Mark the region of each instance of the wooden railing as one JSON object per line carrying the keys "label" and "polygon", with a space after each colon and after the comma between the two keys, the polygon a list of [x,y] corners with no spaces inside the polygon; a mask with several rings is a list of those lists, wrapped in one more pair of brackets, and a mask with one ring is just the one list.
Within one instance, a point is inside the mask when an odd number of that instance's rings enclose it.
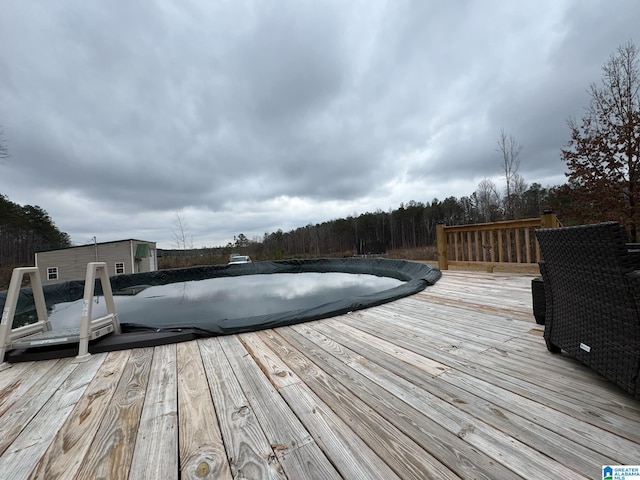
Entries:
{"label": "wooden railing", "polygon": [[449,226],[442,224],[437,225],[437,239],[438,265],[441,270],[447,270],[449,266],[485,266],[490,273],[496,267],[537,267],[540,260],[540,249],[534,234],[535,228],[555,228],[559,226],[558,218],[554,213],[546,212],[538,218],[465,225]]}

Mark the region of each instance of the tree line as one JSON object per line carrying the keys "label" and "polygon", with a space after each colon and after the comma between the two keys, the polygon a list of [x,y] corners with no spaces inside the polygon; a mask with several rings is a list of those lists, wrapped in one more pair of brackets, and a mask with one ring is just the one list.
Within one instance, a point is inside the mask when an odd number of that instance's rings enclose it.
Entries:
{"label": "tree line", "polygon": [[[494,195],[489,203],[483,203],[477,192],[461,198],[449,197],[443,200],[434,199],[430,202],[411,201],[387,212],[381,210],[315,224],[311,224],[286,232],[279,230],[273,233],[265,233],[261,240],[250,240],[241,233],[230,246],[270,258],[281,258],[293,256],[316,256],[320,255],[339,256],[376,254],[385,253],[389,250],[415,249],[435,245],[437,223],[451,225],[483,223],[504,220],[508,217],[523,218],[538,217],[544,209],[564,210],[563,189],[559,187],[547,188],[533,182],[522,194],[505,196]],[[508,198],[513,210],[510,214],[505,207]],[[578,218],[569,221],[578,224]]]}
{"label": "tree line", "polygon": [[59,230],[45,210],[38,206],[27,205],[22,206],[9,200],[6,196],[0,194],[0,267],[9,267],[19,265],[32,265],[35,251],[69,247],[71,243],[69,235]]}
{"label": "tree line", "polygon": [[[582,186],[572,181],[559,186],[545,187],[538,183],[533,183],[522,191],[501,194],[493,182],[485,179],[473,194],[459,198],[452,196],[442,200],[434,199],[430,202],[411,201],[387,212],[380,210],[304,226],[285,232],[279,230],[273,233],[266,232],[262,239],[249,239],[242,233],[236,236],[233,243],[227,244],[227,250],[233,249],[248,252],[258,257],[274,259],[299,256],[342,256],[376,254],[385,253],[390,250],[416,249],[436,245],[436,224],[456,225],[484,223],[507,220],[539,217],[546,209],[556,213],[564,226],[578,225],[600,221],[615,220],[627,225],[631,239],[635,238],[624,210],[598,211],[599,215],[594,214],[594,210],[584,203],[584,199],[588,194]],[[626,185],[620,184],[615,187],[623,192]]]}
{"label": "tree line", "polygon": [[620,46],[602,67],[602,79],[589,85],[591,101],[582,120],[569,119],[570,140],[560,153],[561,160],[566,163],[568,181],[564,185],[543,188],[538,182],[528,187],[518,172],[522,148],[513,137],[501,130],[497,143],[505,187],[501,193],[492,180],[484,178],[470,197],[449,197],[442,201],[435,199],[428,203],[411,201],[390,212],[377,211],[298,228],[289,232],[265,233],[262,241],[250,241],[240,233],[231,246],[253,250],[271,258],[295,255],[331,255],[380,253],[388,250],[423,247],[435,244],[435,229],[439,221],[451,225],[498,221],[539,216],[545,208],[555,211],[565,226],[613,220],[624,224],[631,241],[640,242],[640,75],[638,47],[632,41]]}
{"label": "tree line", "polygon": [[[344,255],[379,253],[391,250],[426,247],[434,244],[436,227],[440,221],[450,225],[486,222],[539,216],[544,209],[556,211],[564,226],[610,220],[618,221],[626,227],[631,241],[640,241],[640,75],[638,47],[630,42],[619,47],[604,65],[600,82],[590,84],[591,101],[582,120],[569,119],[570,139],[560,153],[561,160],[567,164],[567,184],[545,188],[535,182],[528,187],[518,172],[522,148],[512,136],[501,130],[497,143],[501,172],[506,186],[501,192],[490,178],[482,180],[473,194],[461,198],[449,197],[443,200],[434,199],[429,202],[411,201],[387,212],[380,210],[302,227],[286,232],[265,233],[262,239],[250,240],[241,233],[225,249],[238,249],[253,253],[262,258],[279,258],[295,256]],[[58,230],[46,211],[37,206],[19,206],[0,194],[0,266],[31,264],[34,251],[71,246],[69,235]],[[179,237],[182,249],[188,242],[186,225],[180,222]],[[8,157],[8,150],[0,132],[0,160]]]}

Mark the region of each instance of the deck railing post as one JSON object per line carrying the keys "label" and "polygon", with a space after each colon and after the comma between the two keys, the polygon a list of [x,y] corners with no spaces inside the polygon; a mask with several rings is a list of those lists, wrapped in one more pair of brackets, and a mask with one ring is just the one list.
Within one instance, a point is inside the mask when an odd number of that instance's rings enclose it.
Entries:
{"label": "deck railing post", "polygon": [[555,228],[559,227],[559,224],[557,216],[553,211],[549,210],[544,210],[540,218],[542,228]]}
{"label": "deck railing post", "polygon": [[436,227],[437,252],[438,256],[438,268],[441,270],[448,270],[447,247],[447,241],[444,223],[438,223]]}

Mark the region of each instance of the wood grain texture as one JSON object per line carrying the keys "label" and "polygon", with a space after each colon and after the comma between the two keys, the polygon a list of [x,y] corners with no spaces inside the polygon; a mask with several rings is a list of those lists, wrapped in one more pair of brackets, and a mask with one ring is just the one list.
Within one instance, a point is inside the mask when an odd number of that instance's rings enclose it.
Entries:
{"label": "wood grain texture", "polygon": [[248,399],[220,345],[220,338],[211,338],[198,341],[200,348],[211,394],[216,410],[233,478],[286,479],[280,461],[274,454],[270,443],[262,430]]}
{"label": "wood grain texture", "polygon": [[[271,446],[274,456],[287,461],[281,461],[285,473],[288,477],[302,480],[307,479],[322,478],[327,480],[341,478],[332,465],[299,420],[273,386],[263,374],[259,367],[248,353],[237,337],[233,336],[220,338],[220,343],[244,390],[248,400]],[[303,462],[297,461],[300,457],[289,453],[303,447],[308,451]]]}
{"label": "wood grain texture", "polygon": [[[77,365],[67,359],[42,362],[41,368],[33,368],[32,376],[27,376],[16,381],[12,386],[11,392],[7,395],[5,404],[6,408],[0,420],[0,455],[4,453],[13,443],[21,432],[33,419],[59,387],[75,369]],[[3,455],[0,459],[5,459]]]}
{"label": "wood grain texture", "polygon": [[[389,422],[386,418],[370,406],[367,402],[380,402],[380,407],[386,411],[404,407],[401,401],[394,401],[387,405],[376,390],[368,390],[366,385],[358,385],[359,377],[334,355],[341,357],[347,352],[334,341],[323,341],[322,349],[318,350],[316,346],[302,335],[297,335],[293,329],[280,329],[272,335],[275,344],[286,342],[284,338],[291,343],[287,348],[290,353],[286,358],[315,393],[325,401],[375,452],[382,457],[401,478],[459,478],[457,474],[426,450],[402,429],[402,424]],[[437,441],[437,427],[431,440]],[[328,350],[333,351],[332,355],[324,355]]]}
{"label": "wood grain texture", "polygon": [[[93,362],[74,364],[68,375],[48,397],[43,406],[27,425],[5,453],[0,458],[0,471],[5,478],[19,480],[28,478],[52,442],[57,432],[62,426],[70,413],[79,400],[107,354],[99,354]],[[64,359],[60,364],[72,365],[68,359]]]}
{"label": "wood grain texture", "polygon": [[[430,466],[428,455],[425,451],[390,427],[385,428],[384,421],[371,412],[368,408],[354,414],[345,403],[346,393],[342,399],[326,396],[319,388],[313,388],[315,382],[305,381],[282,390],[286,399],[334,463],[344,478],[423,478],[427,475],[440,478],[458,478],[455,474],[434,460],[434,466]],[[272,330],[259,333],[274,349],[279,352],[287,363],[306,380],[308,375],[318,380],[321,376],[325,384],[330,384],[333,380],[299,351]],[[379,465],[379,461],[384,461],[388,466],[382,469]],[[320,395],[329,400],[324,401]],[[360,422],[362,416],[364,421]]]}
{"label": "wood grain texture", "polygon": [[240,335],[239,338],[246,350],[275,388],[279,390],[294,384],[302,382],[289,368],[285,362],[272,350],[266,345],[259,332],[257,333],[251,333]]}
{"label": "wood grain texture", "polygon": [[574,479],[599,478],[603,464],[636,464],[640,447],[640,402],[583,365],[563,355],[550,355],[532,313],[531,275],[446,271],[436,284],[419,293],[390,303],[324,320],[275,329],[143,349],[94,355],[84,364],[67,359],[17,364],[0,372],[0,479],[125,479],[132,478],[231,479],[403,478],[526,479],[553,475]]}
{"label": "wood grain texture", "polygon": [[363,365],[371,362],[365,357],[357,355],[334,340],[313,331],[307,325],[278,330],[286,339],[303,351],[330,376],[314,374],[304,378],[314,391],[346,419],[355,418],[359,434],[373,449],[381,453],[386,451],[388,457],[395,457],[396,470],[403,464],[409,465],[411,471],[404,474],[402,478],[480,478],[488,480],[492,478],[513,479],[520,477],[493,461],[490,457],[475,449],[469,449],[464,439],[409,406],[400,398],[393,396],[354,370],[349,364],[352,360]]}
{"label": "wood grain texture", "polygon": [[32,376],[33,370],[31,369],[41,367],[45,362],[23,362],[25,363],[8,364],[11,366],[1,372],[0,379],[0,414],[1,416],[3,411],[2,406],[4,403],[6,395],[14,390],[14,384],[21,379],[27,378]]}
{"label": "wood grain texture", "polygon": [[55,369],[60,369],[63,364],[56,360],[49,360],[51,361],[37,362],[24,365],[19,364],[1,372],[2,388],[0,391],[0,420],[6,417],[5,415],[18,401],[22,402],[30,389],[35,385],[46,383],[43,379],[59,375]]}
{"label": "wood grain texture", "polygon": [[[384,461],[373,452],[319,397],[292,372],[285,361],[275,350],[283,350],[282,342],[274,342],[274,335],[268,331],[241,335],[240,339],[245,346],[252,345],[246,350],[261,353],[253,358],[256,362],[267,361],[266,365],[261,365],[261,370],[271,372],[269,378],[275,383],[284,399],[326,455],[331,458],[333,463],[344,478],[383,479],[392,479],[397,477]],[[279,382],[284,376],[286,383]],[[280,372],[288,372],[282,376]]]}
{"label": "wood grain texture", "polygon": [[332,409],[313,393],[310,388],[303,384],[292,384],[282,390],[283,395],[292,409],[311,433],[317,443],[343,477],[348,479],[381,480],[391,480],[400,478],[391,468],[384,459],[377,455]]}
{"label": "wood grain texture", "polygon": [[153,355],[153,348],[133,349],[131,355],[121,376],[118,385],[101,423],[82,464],[76,476],[77,479],[96,480],[126,479],[128,476],[140,422],[140,417],[145,398]]}
{"label": "wood grain texture", "polygon": [[[557,465],[544,454],[507,434],[461,409],[455,404],[444,401],[437,396],[430,393],[427,389],[417,388],[416,384],[401,377],[413,366],[396,371],[378,368],[373,363],[349,362],[351,367],[395,397],[402,398],[406,404],[446,429],[488,456],[523,477],[543,478],[551,468],[562,478],[582,478],[579,474],[563,466]],[[504,450],[513,450],[509,456],[501,455]],[[421,372],[415,372],[417,377]]]}
{"label": "wood grain texture", "polygon": [[[410,396],[412,391],[422,392],[417,398],[429,397],[429,392],[439,399],[443,399],[449,404],[470,414],[472,418],[478,418],[506,433],[511,437],[531,446],[534,450],[556,459],[562,458],[566,464],[575,470],[582,471],[586,474],[585,465],[606,462],[606,457],[599,452],[568,442],[565,437],[535,423],[535,419],[544,414],[536,403],[530,402],[525,409],[517,408],[518,404],[527,403],[525,399],[520,398],[508,391],[502,391],[489,402],[487,396],[488,391],[479,383],[476,388],[461,388],[455,385],[458,381],[449,382],[453,376],[466,375],[456,370],[451,370],[437,379],[426,376],[397,362],[386,359],[385,364],[387,369],[410,382],[406,386]],[[413,336],[399,329],[397,342],[412,348],[431,343],[428,338],[420,339],[417,343],[407,340],[401,343],[400,338],[409,339]],[[352,361],[345,360],[353,369],[364,372],[370,366],[354,357]],[[387,339],[390,332],[375,325],[361,323],[360,327],[384,335]],[[385,379],[378,379],[381,385],[391,386],[401,380],[391,377],[389,382]],[[478,375],[474,366],[469,366],[466,370],[472,375]],[[378,376],[385,371],[377,368],[371,374]],[[406,394],[399,392],[393,393],[405,398]],[[574,421],[567,418],[562,424]],[[532,367],[522,372],[525,376]],[[460,369],[465,369],[464,364],[460,364]]]}
{"label": "wood grain texture", "polygon": [[178,381],[179,442],[180,450],[180,471],[182,480],[230,480],[232,476],[222,438],[217,416],[208,385],[203,363],[197,341],[182,343],[177,345]]}
{"label": "wood grain texture", "polygon": [[84,460],[93,439],[103,419],[130,355],[130,351],[110,352],[87,388],[85,393],[76,405],[61,429],[57,433],[55,439],[42,458],[30,478],[33,479],[52,480],[58,479],[63,480],[74,477]]}
{"label": "wood grain texture", "polygon": [[172,345],[163,345],[155,348],[148,383],[129,474],[130,478],[155,480],[161,478],[166,480],[179,479],[178,444],[178,423],[176,353],[176,344]]}

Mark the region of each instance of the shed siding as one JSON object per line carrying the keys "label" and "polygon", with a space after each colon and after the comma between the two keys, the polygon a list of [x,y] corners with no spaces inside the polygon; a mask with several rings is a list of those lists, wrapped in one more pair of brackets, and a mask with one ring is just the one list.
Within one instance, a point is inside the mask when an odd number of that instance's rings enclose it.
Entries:
{"label": "shed siding", "polygon": [[[156,247],[154,242],[148,242],[133,240],[122,240],[124,241],[102,243],[36,253],[36,261],[42,280],[42,284],[50,284],[73,280],[84,280],[86,273],[86,263],[98,261],[106,263],[108,275],[115,275],[116,263],[123,263],[125,274],[144,272],[155,270]],[[131,258],[137,244],[149,244],[149,256],[138,260]],[[49,280],[47,273],[49,267],[58,267],[58,279]]]}

